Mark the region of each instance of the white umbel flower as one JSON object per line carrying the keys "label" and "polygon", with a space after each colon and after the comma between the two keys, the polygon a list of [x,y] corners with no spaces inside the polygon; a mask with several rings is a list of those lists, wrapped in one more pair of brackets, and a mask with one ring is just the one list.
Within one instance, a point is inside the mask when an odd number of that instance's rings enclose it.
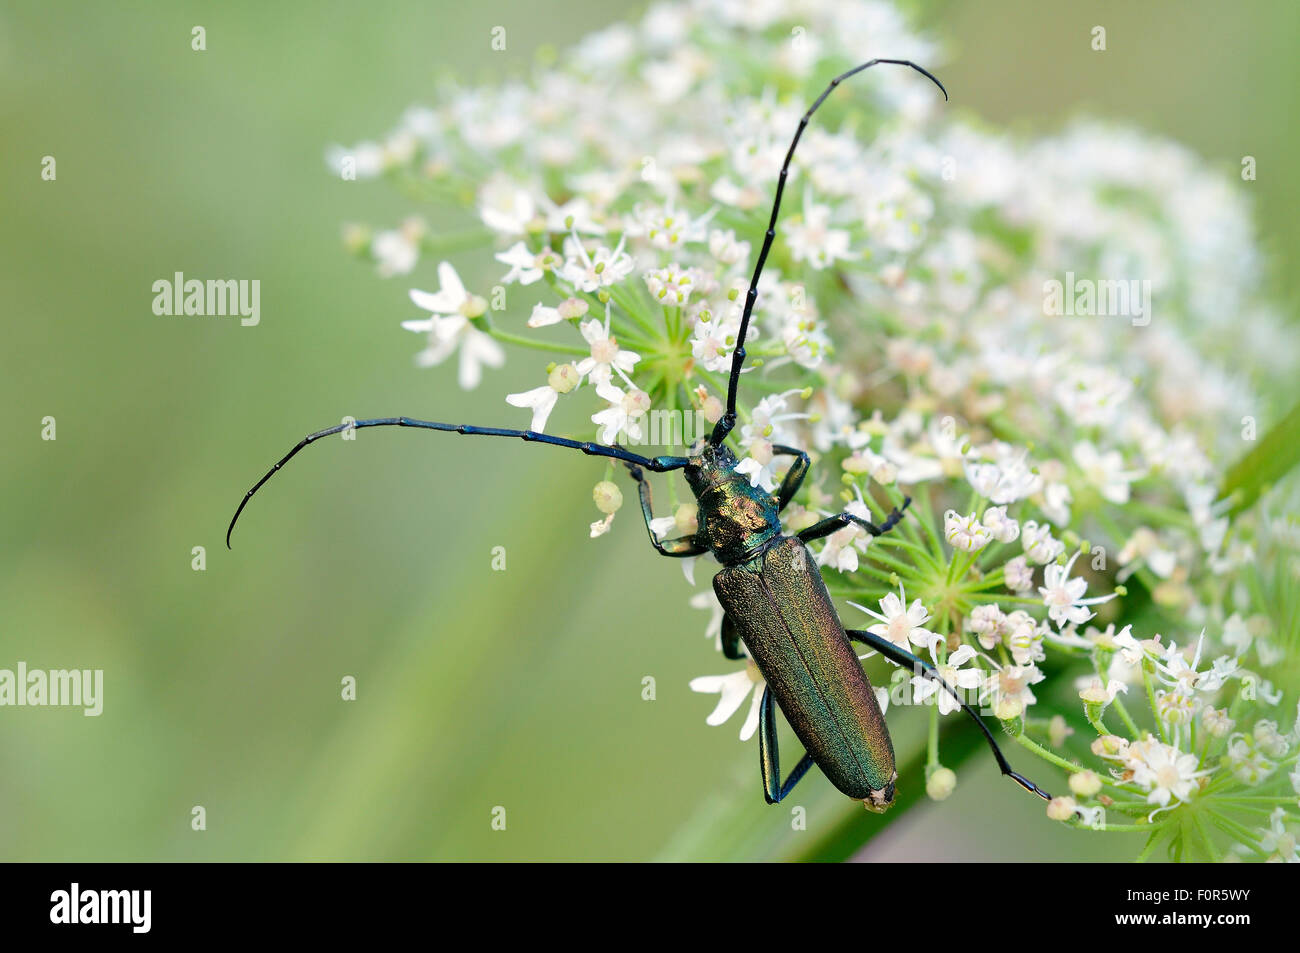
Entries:
{"label": "white umbel flower", "polygon": [[1130,483],[1142,476],[1141,471],[1124,470],[1122,455],[1117,451],[1100,452],[1090,441],[1080,441],[1073,447],[1073,456],[1076,463],[1082,470],[1086,479],[1098,490],[1104,499],[1115,504],[1128,503],[1130,496]]}
{"label": "white umbel flower", "polygon": [[1026,556],[1035,562],[1044,565],[1053,562],[1064,552],[1065,544],[1053,538],[1050,524],[1040,524],[1030,519],[1022,525],[1022,545]]}
{"label": "white umbel flower", "polygon": [[483,366],[498,368],[505,363],[505,351],[493,338],[473,325],[472,320],[482,315],[486,309],[486,302],[480,297],[467,292],[455,270],[448,262],[442,262],[438,269],[440,288],[436,294],[412,289],[409,296],[415,305],[432,313],[429,318],[401,322],[405,330],[428,335],[428,347],[416,356],[416,363],[423,368],[440,364],[459,350],[459,385],[466,390],[474,389],[481,382]]}
{"label": "white umbel flower", "polygon": [[1177,749],[1154,738],[1149,738],[1129,744],[1125,765],[1132,771],[1134,782],[1148,791],[1146,801],[1162,809],[1170,807],[1172,801],[1187,802],[1198,789],[1198,779],[1212,772],[1200,769],[1199,759],[1194,754],[1180,753]]}
{"label": "white umbel flower", "polygon": [[1083,598],[1088,583],[1082,577],[1070,578],[1069,573],[1082,551],[1077,551],[1064,566],[1053,564],[1046,566],[1044,584],[1039,590],[1051,618],[1061,630],[1068,624],[1080,625],[1092,618],[1094,614],[1087,606],[1106,602],[1116,597],[1115,593],[1103,597]]}
{"label": "white umbel flower", "polygon": [[899,594],[889,593],[879,603],[881,611],[876,612],[855,603],[848,603],[880,621],[868,627],[870,633],[883,637],[901,648],[911,652],[911,646],[930,647],[940,636],[924,627],[931,615],[918,598],[908,607],[903,587],[900,582]]}
{"label": "white umbel flower", "polygon": [[952,510],[948,510],[944,517],[946,539],[955,549],[970,553],[977,552],[989,544],[993,538],[992,533],[978,521],[973,513],[963,516]]}
{"label": "white umbel flower", "polygon": [[751,660],[742,671],[726,675],[704,676],[693,679],[688,685],[693,692],[716,694],[720,696],[715,708],[705,720],[709,726],[723,725],[750,697],[750,707],[740,730],[740,739],[744,741],[750,739],[757,728],[759,720],[759,710],[766,683],[762,675]]}

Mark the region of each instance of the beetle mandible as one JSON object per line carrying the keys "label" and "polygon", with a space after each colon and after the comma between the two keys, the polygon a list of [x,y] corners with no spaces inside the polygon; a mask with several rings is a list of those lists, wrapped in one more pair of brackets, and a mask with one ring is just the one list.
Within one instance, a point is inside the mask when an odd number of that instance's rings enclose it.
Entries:
{"label": "beetle mandible", "polygon": [[[878,526],[848,512],[838,513],[792,536],[783,534],[780,514],[799,489],[811,465],[807,452],[778,444],[773,452],[794,458],[775,495],[751,484],[726,441],[737,422],[737,390],[746,355],[744,344],[764,266],[775,237],[782,196],[796,147],[813,114],[842,81],[879,64],[906,66],[929,78],[948,97],[943,85],[930,72],[908,60],[880,58],[867,61],[831,80],[800,120],[779,173],[771,214],[747,293],[732,356],[726,407],[709,436],[693,445],[686,456],[644,457],[622,446],[579,441],[540,432],[447,423],[403,417],[358,420],[310,434],[298,443],[246,493],[229,525],[226,542],[250,498],[300,450],[319,439],[351,429],[396,426],[473,435],[513,437],[623,461],[636,483],[647,528],[652,518],[651,490],[643,472],[682,472],[699,505],[699,527],[695,535],[662,541],[650,530],[651,543],[662,556],[687,557],[712,552],[723,567],[714,580],[714,590],[724,610],[721,646],[728,659],[742,660],[741,642],[767,683],[760,703],[759,748],[764,797],[770,804],[781,801],[815,763],[838,789],[874,811],[885,811],[893,801],[897,778],[893,748],[881,708],[849,640],[860,641],[895,663],[936,681],[980,727],[1003,773],[1034,794],[1050,800],[1046,791],[1012,770],[986,724],[931,665],[879,635],[843,627],[807,544],[854,524],[876,537],[890,531],[904,516],[910,497]],[[775,709],[780,708],[806,750],[784,781],[780,774]]]}

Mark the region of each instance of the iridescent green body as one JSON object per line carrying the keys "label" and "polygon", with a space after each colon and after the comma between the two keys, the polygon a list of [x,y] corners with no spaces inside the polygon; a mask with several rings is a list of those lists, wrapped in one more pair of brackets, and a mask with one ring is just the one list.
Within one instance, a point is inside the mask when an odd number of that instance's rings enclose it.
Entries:
{"label": "iridescent green body", "polygon": [[736,471],[735,457],[724,447],[705,447],[684,471],[699,504],[699,537],[725,566],[714,579],[714,589],[731,625],[735,628],[785,716],[812,759],[840,791],[880,811],[892,803],[896,774],[893,748],[880,706],[840,621],[811,552],[800,539],[782,535],[777,500]]}

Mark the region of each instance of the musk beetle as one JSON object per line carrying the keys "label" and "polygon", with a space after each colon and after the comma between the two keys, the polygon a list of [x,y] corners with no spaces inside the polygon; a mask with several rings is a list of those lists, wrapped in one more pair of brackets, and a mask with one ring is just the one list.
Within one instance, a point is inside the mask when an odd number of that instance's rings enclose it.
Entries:
{"label": "musk beetle", "polygon": [[[513,437],[622,461],[636,482],[647,527],[652,519],[651,491],[644,473],[682,471],[698,503],[698,531],[691,536],[661,541],[651,529],[651,543],[662,556],[687,557],[712,552],[722,566],[713,587],[725,613],[722,632],[723,653],[730,659],[742,659],[741,642],[767,682],[760,704],[759,749],[764,796],[770,804],[781,801],[815,763],[839,790],[877,812],[887,809],[893,801],[897,776],[891,739],[880,707],[850,640],[861,642],[893,662],[933,680],[953,696],[984,733],[1003,774],[1045,799],[1051,795],[1011,769],[985,722],[929,664],[880,636],[843,627],[807,544],[854,523],[875,537],[890,531],[904,516],[909,498],[877,526],[846,511],[830,517],[793,536],[783,534],[780,513],[797,492],[811,465],[805,451],[777,445],[774,452],[795,458],[775,495],[751,484],[725,442],[736,425],[737,392],[746,353],[744,345],[762,271],[773,243],[783,191],[796,147],[814,112],[843,80],[881,63],[910,67],[932,81],[948,97],[941,83],[928,71],[908,60],[872,59],[834,78],[802,117],[780,171],[770,218],[745,300],[730,369],[726,407],[709,436],[693,445],[686,456],[643,457],[622,446],[579,441],[539,432],[455,424],[400,417],[359,420],[310,434],[295,446],[247,492],[231,520],[226,541],[251,497],[300,450],[317,440],[350,429],[395,426],[472,435]],[[779,707],[805,748],[805,753],[784,781],[780,776],[775,711]]]}

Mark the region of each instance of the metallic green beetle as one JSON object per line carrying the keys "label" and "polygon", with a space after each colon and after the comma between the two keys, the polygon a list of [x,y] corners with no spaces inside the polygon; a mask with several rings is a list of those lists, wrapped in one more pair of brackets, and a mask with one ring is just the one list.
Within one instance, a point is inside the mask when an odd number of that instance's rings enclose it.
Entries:
{"label": "metallic green beetle", "polygon": [[[877,526],[845,511],[792,536],[783,535],[779,513],[794,497],[809,469],[809,456],[801,450],[775,445],[774,453],[795,457],[775,496],[750,484],[725,442],[736,424],[737,390],[746,355],[744,344],[762,272],[773,242],[782,197],[795,149],[814,112],[843,80],[881,63],[911,67],[948,93],[932,74],[908,60],[873,59],[835,77],[802,117],[780,171],[770,219],[747,294],[732,359],[726,408],[709,437],[693,446],[687,457],[643,457],[621,446],[584,442],[537,432],[394,417],[359,420],[310,434],[296,445],[244,495],[229,525],[226,542],[249,499],[300,450],[317,440],[346,430],[393,426],[475,435],[514,437],[623,461],[636,481],[647,528],[652,518],[651,492],[643,471],[682,471],[698,502],[699,528],[695,535],[662,542],[650,529],[651,544],[664,556],[687,557],[711,552],[723,566],[713,585],[724,612],[722,647],[727,658],[742,659],[741,642],[767,682],[760,706],[760,765],[766,801],[779,803],[815,763],[839,790],[875,811],[885,811],[893,801],[897,777],[892,744],[881,709],[849,639],[860,641],[889,659],[939,683],[977,723],[990,745],[1002,771],[1026,789],[1047,799],[1050,795],[1011,769],[987,726],[930,664],[869,631],[844,630],[807,544],[854,523],[874,536],[888,532],[903,516],[910,499]],[[775,710],[778,705],[807,751],[784,782],[780,776]]]}

